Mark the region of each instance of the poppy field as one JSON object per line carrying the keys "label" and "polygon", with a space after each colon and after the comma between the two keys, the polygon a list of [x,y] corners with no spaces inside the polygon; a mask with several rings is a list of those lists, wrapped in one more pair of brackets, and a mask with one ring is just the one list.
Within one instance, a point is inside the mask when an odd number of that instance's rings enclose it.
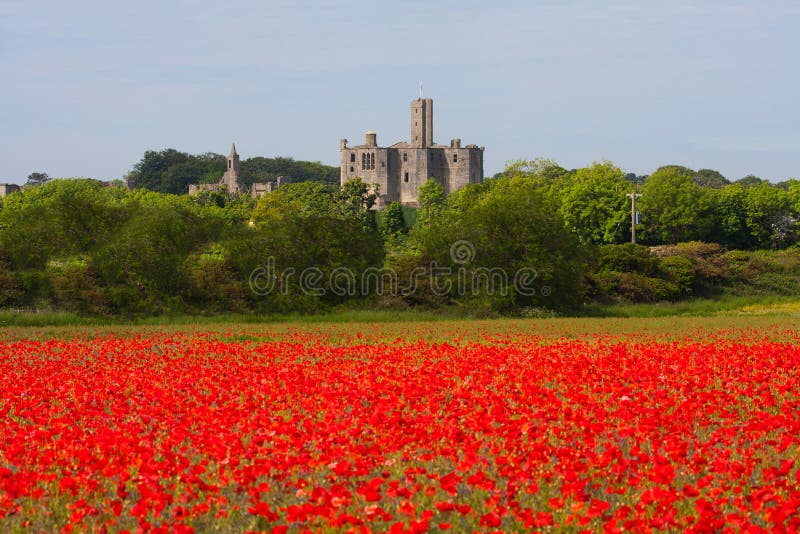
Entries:
{"label": "poppy field", "polygon": [[445,321],[403,326],[337,325],[314,328],[253,326],[224,330],[182,329],[71,332],[67,335],[18,332],[0,339],[0,524],[1,531],[256,532],[476,532],[589,531],[791,532],[800,530],[800,336],[795,326],[776,322],[756,329],[743,324],[676,329],[562,329],[559,323],[449,323]]}

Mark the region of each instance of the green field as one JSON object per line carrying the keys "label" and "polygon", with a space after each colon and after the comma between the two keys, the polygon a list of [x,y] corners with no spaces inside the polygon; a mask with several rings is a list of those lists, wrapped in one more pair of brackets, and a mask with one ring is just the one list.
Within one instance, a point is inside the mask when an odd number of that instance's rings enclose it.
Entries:
{"label": "green field", "polygon": [[6,326],[0,329],[0,339],[64,339],[80,337],[145,335],[160,332],[178,332],[209,337],[226,341],[291,341],[301,339],[329,343],[390,342],[396,339],[455,343],[486,340],[510,342],[519,336],[542,335],[543,341],[564,338],[595,338],[608,335],[642,340],[727,337],[747,331],[768,338],[797,342],[800,335],[800,314],[795,306],[777,305],[773,307],[753,307],[735,314],[721,314],[710,316],[532,318],[494,318],[488,319],[440,317],[430,313],[346,313],[258,322],[255,317],[175,318],[126,324],[93,324],[81,322],[77,324],[34,324]]}

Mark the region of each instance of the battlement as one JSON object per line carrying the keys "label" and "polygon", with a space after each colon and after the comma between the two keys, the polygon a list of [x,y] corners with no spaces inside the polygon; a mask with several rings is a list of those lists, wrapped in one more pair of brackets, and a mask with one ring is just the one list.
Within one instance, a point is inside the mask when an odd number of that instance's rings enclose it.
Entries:
{"label": "battlement", "polygon": [[376,206],[380,209],[395,201],[412,206],[417,206],[419,188],[431,177],[438,180],[447,195],[471,183],[483,182],[483,148],[473,144],[462,146],[460,137],[452,139],[449,145],[436,145],[433,140],[433,100],[430,98],[411,100],[410,111],[411,136],[409,141],[400,141],[388,147],[380,147],[377,143],[377,133],[370,131],[366,133],[364,145],[348,147],[346,138],[340,140],[341,164],[341,184],[358,177],[367,183],[377,185],[379,196]]}

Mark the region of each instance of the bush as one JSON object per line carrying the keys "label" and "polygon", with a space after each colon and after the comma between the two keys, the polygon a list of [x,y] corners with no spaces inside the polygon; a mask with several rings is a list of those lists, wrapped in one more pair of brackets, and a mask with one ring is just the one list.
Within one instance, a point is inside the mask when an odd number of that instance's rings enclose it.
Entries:
{"label": "bush", "polygon": [[425,185],[430,195],[420,194],[420,216],[416,225],[410,231],[406,247],[390,257],[388,266],[398,272],[403,280],[416,271],[425,274],[415,278],[419,282],[414,293],[401,297],[411,303],[435,304],[459,304],[474,309],[485,306],[494,311],[511,311],[526,307],[534,307],[561,310],[579,309],[583,298],[582,276],[585,266],[585,253],[574,235],[568,231],[560,214],[556,202],[526,178],[499,178],[463,188],[444,199],[440,188],[432,179]]}
{"label": "bush", "polygon": [[775,293],[782,295],[800,295],[800,282],[797,277],[777,272],[768,272],[758,275],[754,282],[755,287],[766,292]]}
{"label": "bush", "polygon": [[658,258],[652,256],[648,247],[631,243],[619,245],[607,245],[599,247],[595,270],[597,272],[633,272],[645,275],[653,275],[657,273],[659,264]]}
{"label": "bush", "polygon": [[111,302],[101,286],[96,273],[83,258],[72,258],[62,261],[49,261],[46,271],[54,302],[59,309],[85,315],[106,315],[112,312]]}
{"label": "bush", "polygon": [[605,272],[593,275],[596,292],[593,296],[599,300],[615,302],[621,301],[634,302],[654,302],[662,300],[675,300],[681,296],[681,290],[676,283],[659,278],[645,276],[637,273],[629,272]]}
{"label": "bush", "polygon": [[668,280],[675,284],[680,294],[687,294],[692,292],[696,275],[695,268],[691,260],[683,256],[670,256],[660,261],[660,268],[665,274]]}

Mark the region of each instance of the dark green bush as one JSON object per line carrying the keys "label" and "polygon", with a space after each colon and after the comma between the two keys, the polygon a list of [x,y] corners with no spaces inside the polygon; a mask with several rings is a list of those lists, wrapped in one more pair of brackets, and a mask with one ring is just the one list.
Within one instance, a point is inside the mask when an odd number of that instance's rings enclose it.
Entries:
{"label": "dark green bush", "polygon": [[648,247],[631,243],[619,245],[607,245],[599,247],[596,263],[595,272],[633,272],[645,275],[653,275],[658,272],[659,264],[658,258],[652,256]]}
{"label": "dark green bush", "polygon": [[684,294],[691,293],[694,287],[696,274],[695,267],[690,259],[683,256],[671,256],[661,260],[660,265],[661,270],[665,273],[667,279],[677,286],[679,293]]}

